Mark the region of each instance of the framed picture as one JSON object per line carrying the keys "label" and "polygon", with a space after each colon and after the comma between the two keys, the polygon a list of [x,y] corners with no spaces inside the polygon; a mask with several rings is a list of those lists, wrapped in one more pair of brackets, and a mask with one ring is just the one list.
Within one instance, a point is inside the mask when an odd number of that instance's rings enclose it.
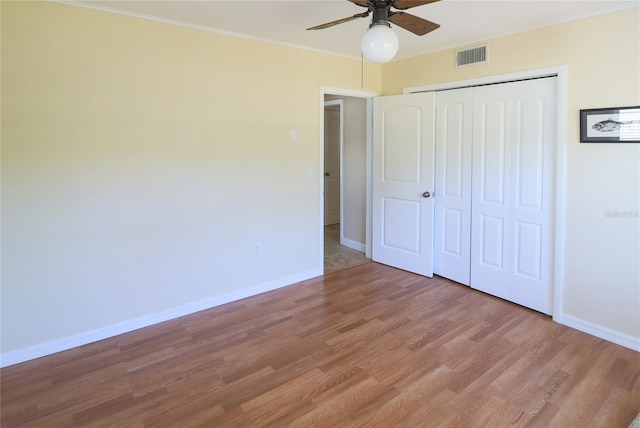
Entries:
{"label": "framed picture", "polygon": [[580,110],[580,142],[585,143],[601,143],[605,142],[612,143],[640,143],[640,106],[629,107],[590,109]]}

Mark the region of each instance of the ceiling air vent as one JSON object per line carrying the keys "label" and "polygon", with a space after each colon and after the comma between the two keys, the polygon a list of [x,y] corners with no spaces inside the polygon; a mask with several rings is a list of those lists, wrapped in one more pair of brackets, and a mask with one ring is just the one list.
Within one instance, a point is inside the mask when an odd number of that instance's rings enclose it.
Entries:
{"label": "ceiling air vent", "polygon": [[455,51],[455,63],[456,67],[468,66],[476,64],[485,63],[488,61],[487,55],[488,47],[487,45],[479,46],[467,49]]}

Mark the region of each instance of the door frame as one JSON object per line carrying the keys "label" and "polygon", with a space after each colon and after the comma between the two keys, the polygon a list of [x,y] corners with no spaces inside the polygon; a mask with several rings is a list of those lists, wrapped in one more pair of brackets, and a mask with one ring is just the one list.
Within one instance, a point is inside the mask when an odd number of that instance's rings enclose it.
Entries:
{"label": "door frame", "polygon": [[[380,95],[381,93],[361,90],[356,90],[326,86],[320,86],[319,107],[319,122],[320,126],[319,139],[319,158],[320,162],[318,171],[320,171],[319,214],[319,243],[320,243],[318,264],[319,263],[320,271],[324,272],[324,162],[324,111],[325,95],[331,95],[366,99],[366,169],[365,186],[366,184],[366,197],[365,239],[366,257],[371,258],[371,179],[372,145],[372,106],[373,108],[372,98]],[[341,201],[341,221],[342,219],[342,199]],[[342,172],[342,155],[341,157],[341,174]]]}
{"label": "door frame", "polygon": [[478,78],[423,86],[404,88],[402,94],[407,94],[419,92],[431,92],[475,86],[505,83],[512,81],[549,77],[557,77],[557,90],[556,163],[554,234],[553,294],[552,316],[555,321],[563,323],[564,258],[565,224],[566,185],[566,151],[567,69],[566,65],[528,70],[524,71]]}

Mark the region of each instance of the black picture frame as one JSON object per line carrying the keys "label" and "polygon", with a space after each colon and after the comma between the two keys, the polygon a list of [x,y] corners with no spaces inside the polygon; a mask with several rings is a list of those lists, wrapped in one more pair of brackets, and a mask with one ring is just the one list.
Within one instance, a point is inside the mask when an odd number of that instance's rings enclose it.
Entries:
{"label": "black picture frame", "polygon": [[586,109],[580,110],[580,143],[640,143],[640,106],[632,106],[630,107],[602,108],[596,109]]}

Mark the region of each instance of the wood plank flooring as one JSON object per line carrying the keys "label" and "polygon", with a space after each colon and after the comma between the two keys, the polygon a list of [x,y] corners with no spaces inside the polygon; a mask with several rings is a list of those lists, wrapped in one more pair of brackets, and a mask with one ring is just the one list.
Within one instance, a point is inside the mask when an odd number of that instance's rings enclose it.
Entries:
{"label": "wood plank flooring", "polygon": [[369,262],[281,289],[1,370],[1,427],[251,427],[255,426],[290,427],[627,427],[640,409],[640,354],[561,325],[540,314],[437,277],[430,279]]}

